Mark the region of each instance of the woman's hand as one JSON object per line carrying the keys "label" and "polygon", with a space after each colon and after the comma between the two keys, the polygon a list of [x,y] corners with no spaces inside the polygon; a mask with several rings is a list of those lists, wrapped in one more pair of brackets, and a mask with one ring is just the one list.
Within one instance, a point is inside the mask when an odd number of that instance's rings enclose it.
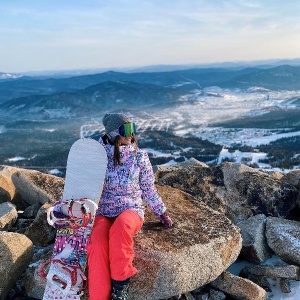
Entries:
{"label": "woman's hand", "polygon": [[167,213],[166,211],[164,214],[163,212],[163,214],[159,216],[160,220],[167,228],[171,228],[173,225],[173,223],[170,217]]}

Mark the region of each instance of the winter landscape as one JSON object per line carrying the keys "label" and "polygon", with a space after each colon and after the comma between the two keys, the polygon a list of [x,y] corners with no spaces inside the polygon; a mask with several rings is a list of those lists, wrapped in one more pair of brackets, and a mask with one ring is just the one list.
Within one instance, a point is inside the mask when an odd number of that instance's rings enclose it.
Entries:
{"label": "winter landscape", "polygon": [[[179,71],[140,73],[107,72],[91,75],[55,77],[33,77],[8,75],[0,81],[0,137],[1,145],[0,154],[1,164],[36,170],[64,177],[67,154],[72,143],[77,139],[83,137],[99,138],[103,132],[102,117],[106,112],[122,112],[130,115],[137,125],[139,145],[147,149],[153,165],[171,165],[193,158],[215,167],[225,161],[242,163],[266,172],[280,172],[285,174],[300,167],[300,78],[300,67],[283,65],[275,67],[246,69],[193,69]],[[271,300],[297,300],[300,292],[300,285],[298,281],[291,281],[290,286],[291,290],[288,294],[281,292],[278,281],[269,279],[274,292],[268,294]],[[228,270],[236,275],[248,263],[241,261],[233,264]],[[274,256],[264,264],[283,263],[278,257]],[[280,81],[280,87],[275,81]]]}
{"label": "winter landscape", "polygon": [[63,174],[67,150],[75,139],[82,137],[90,137],[98,139],[103,131],[101,119],[106,112],[123,112],[132,116],[137,125],[140,146],[148,149],[153,164],[171,164],[194,157],[208,164],[220,164],[223,160],[241,162],[268,171],[275,170],[285,172],[298,168],[300,164],[300,131],[299,114],[300,110],[299,67],[283,65],[277,67],[226,69],[192,69],[179,71],[138,73],[106,72],[97,74],[65,77],[33,77],[8,75],[0,81],[0,139],[3,146],[0,152],[0,162],[6,164],[39,169],[53,173]]}
{"label": "winter landscape", "polygon": [[[60,197],[63,189],[69,148],[78,138],[86,137],[98,140],[103,133],[102,118],[106,113],[126,113],[136,122],[139,147],[146,149],[155,171],[156,183],[173,219],[181,223],[168,231],[153,226],[151,218],[146,220],[142,235],[136,237],[137,256],[158,251],[164,259],[136,262],[142,272],[132,285],[132,299],[197,300],[233,299],[264,300],[300,300],[299,264],[300,164],[300,44],[299,1],[220,0],[216,1],[193,0],[101,1],[64,1],[0,1],[0,197],[0,298],[12,300],[43,299],[44,283],[36,268],[51,255],[56,231],[46,222],[46,210]],[[173,253],[178,254],[179,264],[172,262]]]}

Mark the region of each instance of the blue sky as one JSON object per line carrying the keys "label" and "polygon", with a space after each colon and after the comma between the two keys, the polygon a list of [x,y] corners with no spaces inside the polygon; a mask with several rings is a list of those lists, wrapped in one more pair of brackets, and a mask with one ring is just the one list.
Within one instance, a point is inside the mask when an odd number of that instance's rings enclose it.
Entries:
{"label": "blue sky", "polygon": [[89,68],[132,67],[162,64],[185,64],[248,60],[255,60],[300,57],[300,0],[225,0],[126,0],[4,0],[0,0],[0,72],[19,72],[45,70],[59,70]]}

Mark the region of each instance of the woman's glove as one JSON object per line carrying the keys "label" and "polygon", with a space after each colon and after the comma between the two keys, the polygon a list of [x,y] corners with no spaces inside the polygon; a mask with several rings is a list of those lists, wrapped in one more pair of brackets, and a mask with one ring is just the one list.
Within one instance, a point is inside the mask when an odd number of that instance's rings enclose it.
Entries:
{"label": "woman's glove", "polygon": [[166,212],[164,213],[163,214],[159,216],[160,220],[167,228],[171,228],[173,224],[173,223],[169,215]]}

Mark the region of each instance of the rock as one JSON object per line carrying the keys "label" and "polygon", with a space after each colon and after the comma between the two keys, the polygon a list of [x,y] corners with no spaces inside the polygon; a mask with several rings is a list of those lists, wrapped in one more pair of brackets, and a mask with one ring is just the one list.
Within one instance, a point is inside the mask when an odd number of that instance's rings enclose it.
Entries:
{"label": "rock", "polygon": [[264,214],[260,214],[255,216],[250,217],[245,221],[243,221],[237,224],[241,231],[242,236],[243,240],[243,246],[241,251],[240,258],[254,263],[260,263],[271,257],[272,252],[267,243],[265,236],[265,226],[267,218]]}
{"label": "rock", "polygon": [[248,277],[244,277],[250,280],[261,287],[266,291],[268,292],[272,292],[271,286],[270,282],[269,282],[267,277],[254,275],[252,274],[248,274]]}
{"label": "rock", "polygon": [[299,266],[291,265],[278,266],[270,265],[253,265],[245,267],[243,271],[246,273],[249,273],[255,275],[268,277],[273,278],[279,278],[295,280],[300,280],[300,270]]}
{"label": "rock", "polygon": [[173,228],[167,230],[148,210],[142,231],[135,238],[135,255],[134,264],[140,272],[132,278],[130,294],[130,299],[134,300],[141,299],[146,300],[161,299],[185,293],[214,280],[231,264],[236,260],[241,248],[241,237],[238,229],[223,215],[211,209],[197,200],[197,206],[194,205],[195,199],[191,196],[176,189],[166,186],[158,187],[158,190],[175,224]]}
{"label": "rock", "polygon": [[221,212],[225,213],[226,207],[226,199],[224,198],[225,190],[223,175],[219,168],[209,168],[202,165],[194,165],[189,167],[185,169],[181,168],[165,175],[159,180],[158,185],[167,185],[178,189],[188,193],[195,197],[198,200],[203,202],[213,209]]}
{"label": "rock", "polygon": [[236,276],[232,274],[225,270],[216,280],[209,284],[214,287],[235,298],[235,299],[252,300],[265,300],[269,298],[266,291],[258,285],[247,279]]}
{"label": "rock", "polygon": [[279,283],[280,288],[283,293],[290,293],[291,291],[290,287],[290,283],[289,280],[282,278],[280,278]]}
{"label": "rock", "polygon": [[300,189],[300,170],[294,170],[284,175],[281,179],[282,181],[286,182],[291,185],[295,186],[299,191]]}
{"label": "rock", "polygon": [[36,203],[26,208],[23,213],[22,217],[27,218],[35,218],[41,206],[39,203]]}
{"label": "rock", "polygon": [[259,214],[264,214],[267,216],[279,216],[286,217],[297,207],[297,203],[298,192],[296,188],[280,180],[276,180],[269,175],[242,164],[236,163],[223,163],[221,166],[208,168],[201,165],[194,165],[184,169],[178,169],[164,175],[158,182],[159,185],[167,185],[179,189],[188,193],[205,203],[213,209],[223,213],[236,224],[247,219],[251,216]]}
{"label": "rock", "polygon": [[20,169],[8,166],[0,166],[0,203],[9,202],[11,202],[21,209],[25,208],[24,207],[24,204],[21,196],[16,189],[14,184],[13,183],[11,178],[14,173],[20,170]]}
{"label": "rock", "polygon": [[186,161],[178,163],[179,164],[169,165],[159,165],[153,166],[153,170],[155,174],[155,181],[157,182],[165,175],[173,171],[175,171],[179,169],[187,168],[190,166],[195,165],[199,165],[206,168],[209,168],[206,164],[202,162],[195,159],[195,158],[191,158]]}
{"label": "rock", "polygon": [[1,204],[0,205],[0,230],[8,230],[12,228],[16,221],[18,217],[18,214],[15,205],[11,204],[13,203],[6,202]]}
{"label": "rock", "polygon": [[16,187],[18,192],[22,197],[29,205],[33,205],[39,203],[40,205],[44,204],[48,202],[53,203],[59,199],[62,196],[64,184],[64,179],[51,175],[42,173],[38,171],[32,170],[18,169],[20,170],[12,175],[12,181]]}
{"label": "rock", "polygon": [[268,217],[266,224],[266,234],[267,242],[269,246],[275,254],[279,256],[282,260],[288,263],[296,264],[300,265],[300,253],[299,249],[300,241],[300,222],[288,220],[281,218],[272,217]]}
{"label": "rock", "polygon": [[46,247],[42,258],[38,256],[34,258],[33,259],[33,263],[27,268],[25,273],[23,277],[26,291],[26,294],[30,297],[37,299],[43,299],[44,292],[46,283],[46,280],[42,278],[39,274],[39,269],[42,264],[51,258],[53,249],[53,246],[49,246],[47,247]]}
{"label": "rock", "polygon": [[253,215],[262,214],[269,216],[279,216],[284,217],[288,216],[291,211],[297,207],[297,202],[298,192],[296,188],[280,180],[276,180],[269,175],[242,164],[234,163],[223,163],[221,167],[224,178],[224,184],[226,188],[226,198],[228,210],[227,215],[235,224]]}
{"label": "rock", "polygon": [[18,233],[24,234],[26,230],[30,227],[33,221],[32,219],[26,219],[18,218],[17,223],[16,221],[15,225],[13,229],[15,230],[10,230]]}
{"label": "rock", "polygon": [[[236,299],[265,299],[265,294],[250,279],[266,287],[263,282],[267,277],[248,273],[247,279],[231,275],[225,271],[239,255],[242,245],[241,235],[238,228],[224,214],[230,216],[235,223],[241,226],[245,242],[253,239],[252,243],[243,245],[252,245],[256,258],[262,260],[260,249],[264,243],[263,228],[270,218],[266,222],[251,194],[260,194],[261,207],[266,209],[268,216],[284,211],[285,207],[280,201],[286,201],[287,195],[291,196],[291,208],[294,204],[294,193],[298,190],[285,181],[279,181],[266,174],[240,164],[225,163],[218,167],[210,167],[190,161],[191,166],[182,166],[166,173],[159,179],[160,183],[168,183],[157,187],[175,224],[173,228],[167,229],[147,210],[145,218],[145,224],[141,231],[135,238],[135,265],[140,272],[132,278],[130,294],[132,300],[164,299],[169,300],[198,299],[222,300],[228,292]],[[5,167],[7,180],[14,188],[13,179],[18,187],[15,191],[21,200],[18,205],[25,205],[25,212],[20,214],[13,230],[26,233],[34,243],[34,255],[29,266],[21,279],[15,280],[15,285],[9,294],[17,299],[19,295],[42,299],[45,283],[38,275],[39,265],[51,256],[56,231],[46,223],[46,208],[58,198],[62,190],[55,196],[55,191],[51,184],[52,176],[26,170],[26,180],[22,178],[23,189],[19,184],[21,168],[8,171]],[[36,198],[31,204],[27,202],[30,188],[44,197],[42,202]],[[217,279],[223,289],[217,291],[209,284]],[[11,202],[17,198],[10,192],[3,192]],[[288,285],[288,281],[280,277],[283,286]],[[274,233],[270,233],[274,239],[280,239]],[[49,199],[49,203],[41,205],[45,199]],[[272,184],[275,191],[274,195],[271,194]],[[0,182],[4,172],[0,170]],[[218,212],[207,206],[217,208]],[[179,189],[173,188],[167,185],[173,185]],[[251,232],[251,225],[255,230]],[[35,209],[40,208],[37,214]],[[16,247],[19,246],[16,238]],[[218,280],[222,277],[227,280]],[[288,273],[281,272],[283,276]]]}
{"label": "rock", "polygon": [[281,173],[276,171],[270,171],[272,172],[267,172],[269,175],[275,179],[283,179],[281,178],[285,175]]}
{"label": "rock", "polygon": [[55,237],[56,233],[56,230],[48,224],[47,219],[47,209],[52,205],[48,203],[45,203],[39,210],[37,215],[35,219],[32,223],[26,230],[24,234],[29,238],[30,238],[34,245],[41,246],[46,246],[54,242]]}
{"label": "rock", "polygon": [[33,247],[32,243],[26,236],[16,233],[10,232],[6,232],[2,231],[0,234],[0,251],[1,255],[0,266],[0,299],[5,299],[11,289],[22,273],[27,267],[31,260],[33,255]]}
{"label": "rock", "polygon": [[209,298],[209,300],[226,300],[226,296],[222,291],[218,291],[213,289],[210,289]]}

